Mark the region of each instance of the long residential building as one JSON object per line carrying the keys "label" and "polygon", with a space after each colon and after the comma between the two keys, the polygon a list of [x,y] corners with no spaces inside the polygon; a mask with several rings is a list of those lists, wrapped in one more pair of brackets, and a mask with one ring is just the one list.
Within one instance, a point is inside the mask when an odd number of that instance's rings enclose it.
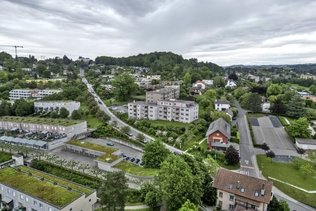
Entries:
{"label": "long residential building", "polygon": [[1,210],[12,210],[35,211],[45,210],[46,211],[91,211],[96,209],[95,205],[97,201],[96,191],[94,190],[55,176],[30,168],[23,166],[19,166],[14,168],[10,167],[5,167],[0,170],[0,193],[1,199],[0,206]]}
{"label": "long residential building", "polygon": [[45,97],[49,96],[53,94],[61,92],[63,90],[57,89],[45,89],[41,90],[37,89],[14,89],[9,92],[9,99],[12,100],[27,99],[32,98],[36,100],[40,100]]}
{"label": "long residential building", "polygon": [[78,110],[80,107],[80,102],[74,101],[36,101],[38,102],[34,102],[34,108],[36,112],[45,113],[53,111],[58,111],[62,108],[64,108],[68,110],[69,111],[69,115],[71,115],[74,110]]}
{"label": "long residential building", "polygon": [[189,123],[197,119],[198,119],[198,104],[192,101],[187,101],[171,99],[169,100],[165,100],[157,101],[157,103],[135,102],[128,104],[128,112],[129,118],[159,120],[176,121],[180,122]]}
{"label": "long residential building", "polygon": [[25,117],[7,116],[3,116],[5,117],[0,117],[0,129],[9,130],[16,129],[28,131],[32,132],[37,131],[43,131],[61,133],[67,134],[70,138],[74,135],[75,135],[87,132],[87,122],[85,121],[62,119],[39,118],[33,117]]}
{"label": "long residential building", "polygon": [[164,88],[155,90],[153,91],[147,91],[146,94],[146,102],[149,103],[156,103],[159,101],[174,99],[178,99],[180,94],[180,86],[165,86]]}

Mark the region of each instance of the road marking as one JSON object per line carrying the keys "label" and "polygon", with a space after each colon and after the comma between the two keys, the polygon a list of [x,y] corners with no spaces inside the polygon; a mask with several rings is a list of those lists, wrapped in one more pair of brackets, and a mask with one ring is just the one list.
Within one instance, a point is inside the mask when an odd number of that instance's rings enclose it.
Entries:
{"label": "road marking", "polygon": [[251,166],[244,166],[242,165],[239,167],[244,168],[255,169],[255,167]]}

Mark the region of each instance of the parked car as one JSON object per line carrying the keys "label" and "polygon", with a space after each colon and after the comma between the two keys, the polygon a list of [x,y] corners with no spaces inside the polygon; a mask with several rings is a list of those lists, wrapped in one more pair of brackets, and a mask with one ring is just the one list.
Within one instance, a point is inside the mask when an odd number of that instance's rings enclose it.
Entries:
{"label": "parked car", "polygon": [[107,140],[106,145],[110,146],[114,146],[114,143],[112,141],[108,141]]}
{"label": "parked car", "polygon": [[133,158],[132,157],[131,162],[134,162],[135,160],[135,158]]}

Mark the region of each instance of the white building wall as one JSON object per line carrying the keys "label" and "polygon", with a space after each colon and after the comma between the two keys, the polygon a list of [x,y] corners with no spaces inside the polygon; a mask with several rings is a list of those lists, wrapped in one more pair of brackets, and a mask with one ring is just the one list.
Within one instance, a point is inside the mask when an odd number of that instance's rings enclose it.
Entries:
{"label": "white building wall", "polygon": [[215,103],[215,110],[222,111],[227,110],[231,107],[230,106],[229,104],[221,104]]}
{"label": "white building wall", "polygon": [[46,112],[52,111],[56,109],[61,110],[59,109],[64,108],[68,110],[69,112],[69,116],[71,115],[74,110],[78,110],[80,107],[80,102],[74,101],[36,101],[38,102],[34,102],[35,111],[36,110],[42,110],[48,111]]}

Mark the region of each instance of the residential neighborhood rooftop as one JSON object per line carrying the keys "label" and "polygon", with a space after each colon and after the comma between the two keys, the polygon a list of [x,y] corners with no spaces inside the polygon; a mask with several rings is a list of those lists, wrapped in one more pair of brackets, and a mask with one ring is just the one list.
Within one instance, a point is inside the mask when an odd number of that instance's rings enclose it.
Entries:
{"label": "residential neighborhood rooftop", "polygon": [[231,126],[222,118],[220,118],[214,121],[210,124],[208,129],[206,133],[206,136],[208,136],[213,133],[217,131],[223,133],[229,140],[231,136]]}
{"label": "residential neighborhood rooftop", "polygon": [[78,120],[62,119],[45,118],[33,117],[27,117],[9,116],[2,116],[4,117],[0,117],[0,121],[14,122],[18,122],[23,123],[21,122],[27,123],[38,124],[57,125],[68,126],[77,124],[83,121]]}
{"label": "residential neighborhood rooftop", "polygon": [[217,100],[216,99],[215,104],[229,104],[230,106],[230,103],[228,101],[224,100]]}
{"label": "residential neighborhood rooftop", "polygon": [[271,199],[272,195],[272,188],[273,182],[265,180],[254,177],[249,176],[221,168],[218,171],[214,179],[213,186],[218,189],[246,198],[256,201],[260,202],[269,203]]}

